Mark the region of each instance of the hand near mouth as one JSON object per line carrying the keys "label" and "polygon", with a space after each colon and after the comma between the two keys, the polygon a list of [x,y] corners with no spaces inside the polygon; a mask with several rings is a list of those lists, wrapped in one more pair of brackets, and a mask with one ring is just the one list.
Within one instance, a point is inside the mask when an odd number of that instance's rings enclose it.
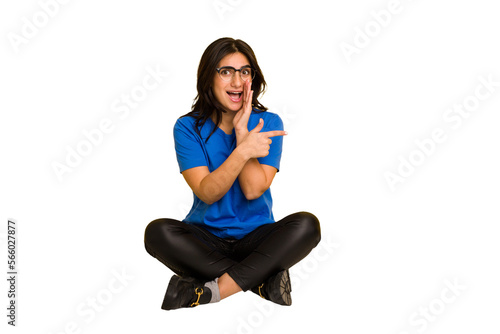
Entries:
{"label": "hand near mouth", "polygon": [[246,81],[243,86],[243,101],[242,108],[238,111],[233,120],[233,124],[235,131],[237,141],[237,145],[242,142],[249,133],[248,128],[248,122],[252,109],[253,90],[251,90],[251,81]]}

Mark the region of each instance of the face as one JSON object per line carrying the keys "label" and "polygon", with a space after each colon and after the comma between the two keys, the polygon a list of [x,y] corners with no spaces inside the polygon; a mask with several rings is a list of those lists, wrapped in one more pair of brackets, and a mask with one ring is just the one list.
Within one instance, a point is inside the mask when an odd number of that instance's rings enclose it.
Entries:
{"label": "face", "polygon": [[[244,82],[240,76],[240,72],[234,74],[233,78],[227,82],[222,80],[216,70],[215,72],[214,81],[212,88],[215,96],[219,103],[228,111],[236,112],[242,108],[243,102],[243,88]],[[250,64],[247,58],[241,53],[238,52],[226,55],[219,63],[217,67],[231,66],[237,69],[239,69],[244,66],[249,66]]]}

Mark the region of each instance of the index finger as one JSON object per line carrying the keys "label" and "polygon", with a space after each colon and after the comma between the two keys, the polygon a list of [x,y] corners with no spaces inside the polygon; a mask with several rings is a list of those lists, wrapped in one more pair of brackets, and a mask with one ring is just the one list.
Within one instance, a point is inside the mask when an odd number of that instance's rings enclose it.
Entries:
{"label": "index finger", "polygon": [[279,136],[283,136],[289,134],[285,131],[275,130],[277,131],[272,131],[264,132],[264,133],[268,138],[270,137]]}

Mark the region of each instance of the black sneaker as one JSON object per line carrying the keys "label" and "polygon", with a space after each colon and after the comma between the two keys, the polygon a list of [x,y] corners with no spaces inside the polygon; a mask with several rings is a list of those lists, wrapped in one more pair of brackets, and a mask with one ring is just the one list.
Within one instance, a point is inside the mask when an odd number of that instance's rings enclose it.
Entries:
{"label": "black sneaker", "polygon": [[190,278],[182,278],[176,275],[171,277],[161,308],[165,310],[169,310],[187,307],[194,307],[202,304],[206,304],[210,302],[212,294],[210,289],[204,286],[203,282]]}
{"label": "black sneaker", "polygon": [[290,306],[292,302],[291,297],[291,285],[290,278],[288,270],[284,270],[268,278],[265,282],[258,286],[251,289],[251,291],[259,295],[263,298],[271,301],[280,305]]}

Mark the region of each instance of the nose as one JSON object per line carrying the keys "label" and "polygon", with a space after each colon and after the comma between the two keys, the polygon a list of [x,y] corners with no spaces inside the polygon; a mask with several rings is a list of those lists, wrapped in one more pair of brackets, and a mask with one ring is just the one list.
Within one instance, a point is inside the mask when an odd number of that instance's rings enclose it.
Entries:
{"label": "nose", "polygon": [[242,78],[241,77],[241,73],[242,72],[238,71],[236,72],[235,72],[232,78],[232,82],[231,80],[232,85],[237,87],[241,86],[244,82]]}

